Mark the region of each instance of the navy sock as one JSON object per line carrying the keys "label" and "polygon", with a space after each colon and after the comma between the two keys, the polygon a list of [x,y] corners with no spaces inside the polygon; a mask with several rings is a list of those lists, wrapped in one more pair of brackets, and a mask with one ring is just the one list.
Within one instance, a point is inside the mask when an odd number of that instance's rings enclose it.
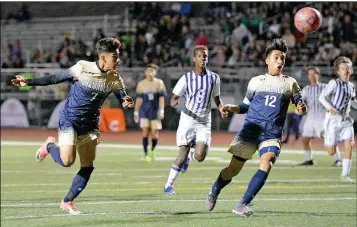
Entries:
{"label": "navy sock", "polygon": [[232,179],[226,180],[222,179],[221,174],[220,174],[212,187],[211,191],[214,195],[218,196],[221,190],[222,189],[232,181]]}
{"label": "navy sock", "polygon": [[48,143],[47,145],[47,149],[50,154],[55,162],[64,167],[64,164],[60,156],[60,150],[59,146],[58,146],[54,143]]}
{"label": "navy sock", "polygon": [[154,150],[158,142],[158,139],[154,138],[152,140],[152,150]]}
{"label": "navy sock", "polygon": [[94,167],[81,167],[81,168],[77,174],[74,178],[70,189],[68,193],[64,198],[64,202],[68,202],[73,200],[83,191],[87,184],[90,178],[90,176],[92,172],[94,169]]}
{"label": "navy sock", "polygon": [[142,142],[145,156],[146,155],[148,154],[147,145],[148,147],[148,137],[143,137],[143,141]]}
{"label": "navy sock", "polygon": [[264,185],[267,178],[269,174],[259,169],[258,170],[252,178],[248,185],[248,187],[241,201],[239,202],[242,204],[249,204]]}

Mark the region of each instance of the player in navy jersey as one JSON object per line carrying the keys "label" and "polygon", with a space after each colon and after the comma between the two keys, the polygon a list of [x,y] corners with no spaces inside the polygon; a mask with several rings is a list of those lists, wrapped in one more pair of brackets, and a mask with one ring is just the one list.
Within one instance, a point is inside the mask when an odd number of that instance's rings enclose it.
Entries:
{"label": "player in navy jersey", "polygon": [[196,46],[193,54],[194,70],[183,75],[176,84],[173,90],[173,96],[170,101],[172,107],[177,105],[181,96],[185,96],[185,106],[181,114],[176,136],[176,141],[179,148],[179,152],[178,156],[171,167],[167,182],[164,187],[164,193],[168,195],[174,195],[176,193],[172,186],[179,173],[183,173],[187,170],[190,160],[200,162],[204,161],[211,141],[211,100],[213,99],[219,110],[222,117],[227,117],[228,113],[224,108],[223,104],[220,98],[220,79],[217,74],[207,69],[206,66],[208,59],[208,50],[206,46]]}
{"label": "player in navy jersey", "polygon": [[98,62],[79,61],[72,67],[58,75],[48,75],[43,77],[32,79],[27,79],[19,75],[11,82],[17,86],[43,86],[61,83],[67,81],[72,83],[64,108],[60,116],[58,134],[58,146],[55,142],[55,138],[49,137],[36,153],[36,161],[42,162],[49,153],[55,162],[64,167],[70,167],[75,161],[77,151],[80,158],[80,169],[73,181],[70,190],[60,203],[60,207],[71,214],[82,214],[74,205],[74,200],[85,188],[94,169],[93,164],[96,153],[96,147],[99,142],[99,116],[101,106],[109,94],[113,92],[122,104],[123,107],[134,108],[133,98],[127,96],[123,81],[120,75],[115,71],[119,63],[119,53],[120,41],[113,38],[102,38],[96,45],[97,51],[99,58]]}
{"label": "player in navy jersey", "polygon": [[[155,160],[155,148],[158,142],[159,132],[162,128],[161,121],[164,117],[164,110],[166,90],[164,83],[161,79],[155,78],[158,71],[158,66],[154,64],[149,64],[145,71],[145,79],[139,82],[136,89],[137,96],[136,100],[134,116],[134,120],[137,124],[140,120],[140,126],[142,130],[143,140],[142,140],[144,152],[144,159],[148,162]],[[148,156],[148,137],[151,130],[152,145]]]}
{"label": "player in navy jersey", "polygon": [[342,161],[342,172],[340,180],[344,183],[355,183],[355,181],[349,177],[352,164],[352,148],[354,144],[354,137],[353,118],[349,115],[351,106],[357,110],[356,87],[350,80],[352,74],[353,74],[352,62],[348,57],[340,56],[334,62],[334,68],[339,78],[331,80],[321,93],[319,99],[322,104],[327,110],[324,121],[324,143],[329,155],[334,155],[336,151],[337,143],[344,142],[344,158]]}
{"label": "player in navy jersey", "polygon": [[280,154],[282,133],[289,103],[292,101],[297,107],[298,112],[304,116],[306,113],[306,107],[301,98],[300,87],[294,78],[281,74],[285,63],[286,53],[288,49],[283,39],[274,39],[272,43],[268,45],[265,52],[266,56],[265,60],[268,67],[268,72],[264,75],[260,75],[252,78],[249,83],[243,103],[239,105],[225,105],[225,109],[237,114],[242,113],[247,113],[246,119],[242,129],[233,140],[228,151],[233,155],[229,166],[221,171],[208,196],[206,202],[206,206],[209,211],[213,210],[219,194],[224,187],[231,182],[232,178],[239,173],[247,160],[252,158],[252,156],[258,149],[260,157],[260,165],[258,170],[252,178],[244,195],[240,202],[233,208],[232,212],[238,215],[250,216],[253,212],[249,205],[253,199],[263,186],[274,163]]}

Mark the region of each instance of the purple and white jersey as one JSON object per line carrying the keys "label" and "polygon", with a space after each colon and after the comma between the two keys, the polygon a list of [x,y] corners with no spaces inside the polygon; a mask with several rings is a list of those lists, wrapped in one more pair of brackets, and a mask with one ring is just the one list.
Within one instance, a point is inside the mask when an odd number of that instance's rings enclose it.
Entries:
{"label": "purple and white jersey", "polygon": [[303,101],[307,106],[308,112],[306,117],[311,118],[309,117],[316,119],[316,120],[320,119],[323,120],[326,112],[326,110],[319,100],[319,97],[322,91],[322,90],[328,85],[324,83],[320,83],[316,85],[308,85],[303,88],[301,93]]}
{"label": "purple and white jersey", "polygon": [[181,77],[175,86],[173,90],[173,94],[185,97],[185,107],[190,111],[199,117],[204,118],[210,118],[212,97],[220,96],[220,80],[219,75],[211,71],[207,70],[205,75],[197,75],[194,71],[188,72]]}
{"label": "purple and white jersey", "polygon": [[320,101],[324,106],[327,110],[334,108],[343,116],[349,116],[349,115],[351,104],[355,107],[357,104],[356,96],[356,92],[354,84],[350,82],[345,82],[339,78],[338,79],[334,79],[330,81],[326,87],[322,92],[319,98]]}

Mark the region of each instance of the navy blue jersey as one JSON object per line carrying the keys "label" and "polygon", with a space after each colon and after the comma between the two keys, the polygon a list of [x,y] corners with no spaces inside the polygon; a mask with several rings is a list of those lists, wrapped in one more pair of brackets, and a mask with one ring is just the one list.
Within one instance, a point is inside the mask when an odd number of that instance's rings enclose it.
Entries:
{"label": "navy blue jersey", "polygon": [[155,77],[152,81],[145,79],[139,82],[136,89],[137,94],[137,98],[138,97],[142,98],[142,103],[141,107],[139,111],[139,118],[146,118],[151,120],[155,120],[158,119],[159,105],[159,98],[165,96],[166,94],[166,89],[164,84],[162,80]]}
{"label": "navy blue jersey", "polygon": [[43,85],[56,84],[65,81],[69,81],[73,83],[70,90],[65,103],[64,108],[60,116],[59,125],[60,130],[64,130],[72,128],[80,135],[93,131],[98,130],[99,126],[99,117],[101,106],[110,93],[114,92],[118,99],[122,100],[125,95],[124,84],[122,78],[115,71],[103,72],[98,66],[96,62],[78,61],[77,63],[65,72],[62,73],[57,76],[48,76],[29,80],[29,85]]}
{"label": "navy blue jersey", "polygon": [[252,78],[248,85],[246,96],[244,100],[245,105],[246,103],[249,107],[243,128],[238,135],[241,138],[250,141],[255,141],[259,142],[270,139],[281,139],[283,128],[285,122],[287,111],[290,101],[292,101],[296,106],[298,102],[302,100],[300,92],[301,90],[295,79],[284,75],[276,76],[265,74]]}

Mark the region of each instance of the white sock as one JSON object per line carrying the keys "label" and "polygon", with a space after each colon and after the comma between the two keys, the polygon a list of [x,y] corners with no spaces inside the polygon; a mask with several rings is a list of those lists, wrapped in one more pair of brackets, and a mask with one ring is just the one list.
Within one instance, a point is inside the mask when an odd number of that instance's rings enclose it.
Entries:
{"label": "white sock", "polygon": [[194,161],[197,162],[198,162],[195,157],[195,151],[191,152],[191,150],[189,154],[190,162]]}
{"label": "white sock", "polygon": [[169,175],[167,182],[165,186],[165,188],[169,186],[172,186],[181,170],[182,169],[178,167],[174,164],[172,164]]}
{"label": "white sock", "polygon": [[348,176],[350,172],[352,161],[353,160],[347,159],[343,159],[342,164],[342,176]]}
{"label": "white sock", "polygon": [[336,151],[334,155],[335,161],[341,160],[340,156],[340,152],[338,146],[336,146]]}
{"label": "white sock", "polygon": [[306,150],[304,151],[305,153],[305,160],[307,161],[312,160],[312,151],[310,150]]}

